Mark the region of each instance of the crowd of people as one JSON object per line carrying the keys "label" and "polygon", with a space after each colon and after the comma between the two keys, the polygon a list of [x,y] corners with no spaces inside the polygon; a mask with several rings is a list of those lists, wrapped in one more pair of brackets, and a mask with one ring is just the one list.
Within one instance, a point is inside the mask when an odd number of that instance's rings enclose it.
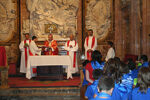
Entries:
{"label": "crowd of people", "polygon": [[96,50],[92,52],[92,57],[91,61],[86,60],[83,64],[84,67],[83,72],[84,70],[84,75],[85,77],[82,86],[82,87],[85,91],[81,93],[84,93],[82,100],[149,100],[150,94],[150,68],[148,60],[148,57],[145,55],[141,55],[140,60],[138,63],[134,62],[132,58],[129,58],[126,62],[122,61],[117,57],[114,57],[110,58],[106,61],[102,61],[102,56],[100,52]]}

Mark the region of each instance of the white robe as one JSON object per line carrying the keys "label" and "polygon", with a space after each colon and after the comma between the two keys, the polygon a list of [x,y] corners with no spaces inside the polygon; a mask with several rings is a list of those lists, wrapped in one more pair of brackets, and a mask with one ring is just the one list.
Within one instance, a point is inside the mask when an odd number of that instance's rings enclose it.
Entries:
{"label": "white robe", "polygon": [[[19,48],[21,52],[21,57],[20,70],[21,73],[26,73],[26,67],[28,66],[25,66],[25,54],[24,41],[22,41],[19,46]],[[27,46],[27,57],[29,57],[29,48]],[[26,40],[26,42],[29,46],[29,40]]]}
{"label": "white robe", "polygon": [[89,36],[88,45],[87,47],[87,43],[86,39],[88,38],[86,38],[84,43],[85,53],[85,59],[87,59],[87,51],[90,49],[92,49],[94,51],[96,49],[97,45],[97,40],[95,36],[95,43],[93,47],[94,48],[91,48],[92,46],[92,42],[93,36]]}
{"label": "white robe", "polygon": [[112,47],[110,48],[109,49],[106,56],[105,60],[107,61],[111,58],[114,58],[115,56],[115,52],[113,48]]}
{"label": "white robe", "polygon": [[65,44],[65,48],[63,48],[69,52],[70,59],[71,57],[72,65],[70,69],[70,72],[73,73],[79,72],[78,71],[77,58],[77,54],[76,57],[76,63],[75,61],[76,65],[74,69],[73,65],[74,57],[74,51],[75,53],[78,49],[78,44],[77,42],[75,47],[75,40],[69,42],[69,46],[72,45],[73,48],[68,47],[67,45],[67,41]]}
{"label": "white robe", "polygon": [[29,46],[30,50],[34,57],[36,55],[41,55],[41,51],[40,50],[37,46],[34,41],[31,41],[30,45]]}

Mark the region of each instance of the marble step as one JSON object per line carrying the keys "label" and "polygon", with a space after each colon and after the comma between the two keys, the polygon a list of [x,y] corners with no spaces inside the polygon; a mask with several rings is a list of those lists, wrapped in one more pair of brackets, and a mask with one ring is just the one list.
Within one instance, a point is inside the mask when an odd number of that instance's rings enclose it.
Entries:
{"label": "marble step", "polygon": [[0,100],[80,100],[80,88],[78,87],[58,87],[54,88],[13,88],[2,90],[0,90]]}

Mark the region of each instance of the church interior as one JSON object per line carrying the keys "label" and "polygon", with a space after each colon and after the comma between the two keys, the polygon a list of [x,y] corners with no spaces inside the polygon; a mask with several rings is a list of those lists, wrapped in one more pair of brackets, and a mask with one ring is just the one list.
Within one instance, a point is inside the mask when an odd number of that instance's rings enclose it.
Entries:
{"label": "church interior", "polygon": [[[41,100],[45,99],[56,100],[87,100],[85,99],[81,99],[82,92],[81,90],[84,77],[83,72],[83,68],[82,64],[85,57],[85,40],[88,35],[88,31],[89,29],[93,31],[93,35],[97,38],[97,46],[95,50],[100,51],[102,55],[102,59],[104,62],[109,48],[108,41],[112,41],[114,43],[115,53],[115,57],[119,57],[123,61],[127,60],[128,57],[133,58],[134,61],[139,60],[141,55],[147,55],[150,62],[150,0],[0,0],[0,57],[0,63],[5,62],[6,64],[0,66],[0,100]],[[32,62],[27,61],[28,67],[29,64],[33,64],[33,66],[38,66],[36,70],[37,72],[37,77],[33,77],[27,78],[27,73],[25,74],[20,72],[21,56],[21,51],[19,47],[20,43],[25,40],[25,34],[29,32],[30,39],[35,35],[38,39],[36,42],[37,47],[41,50],[45,42],[48,38],[49,34],[53,34],[53,39],[57,41],[58,51],[57,57],[55,59],[55,55],[48,55],[53,57],[49,61],[46,58],[43,53],[39,56],[35,56],[41,58],[43,55],[43,59],[38,61],[40,66],[41,63],[42,67],[36,65],[36,58],[32,57]],[[69,39],[72,33],[76,42],[78,46],[78,50],[76,52],[77,64],[78,72],[73,73],[71,77],[69,71],[65,72],[65,68],[63,65],[70,63],[69,56],[67,56],[67,51],[63,48],[65,48],[65,44]],[[49,66],[43,62],[48,61],[49,65]],[[55,63],[59,65],[60,66],[55,66]]]}

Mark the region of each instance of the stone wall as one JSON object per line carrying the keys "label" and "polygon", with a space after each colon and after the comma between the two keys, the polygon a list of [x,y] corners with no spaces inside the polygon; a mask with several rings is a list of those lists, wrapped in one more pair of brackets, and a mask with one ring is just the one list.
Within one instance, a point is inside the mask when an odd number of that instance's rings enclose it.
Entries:
{"label": "stone wall", "polygon": [[13,36],[14,35],[13,33],[15,30],[15,23],[16,17],[17,19],[16,12],[15,4],[16,3],[12,2],[12,0],[0,0],[0,41],[2,42],[6,42],[10,40]]}
{"label": "stone wall", "polygon": [[49,32],[54,34],[54,39],[56,36],[56,39],[64,37],[62,38],[64,38],[68,36],[73,33],[74,35],[77,31],[77,14],[79,6],[79,0],[25,0],[26,2],[26,6],[29,13],[30,14],[28,20],[27,18],[23,19],[22,24],[22,33],[27,32],[31,33],[31,36],[35,35],[39,37],[39,39],[46,38],[49,33],[45,32],[45,25],[48,24],[55,25],[57,29],[57,31],[55,32],[53,32],[53,28],[47,28],[51,30],[51,32]]}
{"label": "stone wall", "polygon": [[89,0],[86,5],[87,5],[87,10],[85,18],[85,24],[87,29],[93,29],[94,33],[95,36],[99,39],[100,39],[107,35],[109,31],[109,30],[111,27],[111,20],[112,22],[111,17],[112,19],[111,14],[111,1],[113,0]]}
{"label": "stone wall", "polygon": [[98,40],[98,45],[97,50],[101,50],[100,51],[102,54],[104,59],[106,55],[108,50],[108,46],[107,41],[114,41],[114,26],[113,28],[114,20],[114,11],[113,6],[114,8],[113,1],[114,0],[85,0],[85,8],[83,8],[85,12],[85,31],[83,35],[84,39],[85,38],[87,34],[86,35],[86,30],[89,29],[93,29],[95,37],[96,36]]}
{"label": "stone wall", "polygon": [[19,53],[18,49],[19,39],[19,35],[18,18],[18,0],[0,0],[0,46],[5,46],[7,54],[8,62],[12,63],[16,63],[17,61],[17,60]]}

